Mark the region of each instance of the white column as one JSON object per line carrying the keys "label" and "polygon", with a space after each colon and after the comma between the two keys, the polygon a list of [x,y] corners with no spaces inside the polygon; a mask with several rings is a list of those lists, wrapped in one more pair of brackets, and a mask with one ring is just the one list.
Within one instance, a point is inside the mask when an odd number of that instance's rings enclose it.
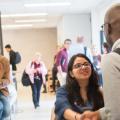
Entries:
{"label": "white column", "polygon": [[95,8],[93,11],[92,9],[91,16],[91,20],[92,34],[92,44],[96,46],[100,53],[100,28],[101,30],[100,23],[99,13]]}

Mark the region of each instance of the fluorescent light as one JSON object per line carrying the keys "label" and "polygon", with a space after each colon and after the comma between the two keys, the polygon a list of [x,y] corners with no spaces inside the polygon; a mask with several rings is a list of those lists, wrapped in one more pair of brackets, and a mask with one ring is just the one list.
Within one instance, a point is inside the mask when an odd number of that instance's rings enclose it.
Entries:
{"label": "fluorescent light", "polygon": [[32,27],[32,24],[20,24],[22,25],[17,24],[14,24],[10,25],[2,25],[3,30],[4,29],[7,28],[21,28],[28,27]]}
{"label": "fluorescent light", "polygon": [[25,13],[27,14],[23,13],[25,14],[9,14],[1,15],[2,19],[4,17],[23,17],[36,16],[45,16],[49,14],[45,13]]}
{"label": "fluorescent light", "polygon": [[58,2],[54,3],[41,3],[31,4],[33,3],[29,4],[24,4],[25,7],[42,7],[43,5],[43,7],[56,6],[70,6],[72,4],[69,2]]}
{"label": "fluorescent light", "polygon": [[33,19],[29,20],[17,20],[14,22],[19,23],[27,23],[40,22],[46,22],[48,20],[44,19],[38,19],[34,20],[36,19]]}

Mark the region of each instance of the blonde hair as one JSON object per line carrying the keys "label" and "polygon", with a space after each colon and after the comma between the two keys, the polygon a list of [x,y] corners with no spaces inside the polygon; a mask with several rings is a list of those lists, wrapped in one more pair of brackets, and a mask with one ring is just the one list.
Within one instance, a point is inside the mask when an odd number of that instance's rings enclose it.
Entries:
{"label": "blonde hair", "polygon": [[40,57],[40,60],[42,56],[41,53],[38,52],[37,51],[33,57],[33,60],[37,58],[39,59]]}

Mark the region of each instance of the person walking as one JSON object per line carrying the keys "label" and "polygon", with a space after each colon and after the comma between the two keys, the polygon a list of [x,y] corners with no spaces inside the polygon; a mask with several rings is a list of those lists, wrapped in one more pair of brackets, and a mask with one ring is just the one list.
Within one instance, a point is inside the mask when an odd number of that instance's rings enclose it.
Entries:
{"label": "person walking", "polygon": [[46,81],[45,77],[47,73],[47,70],[44,63],[41,58],[41,54],[40,53],[36,53],[32,60],[30,61],[26,67],[25,71],[29,76],[31,85],[32,95],[33,102],[35,109],[39,107],[41,105],[39,104],[40,98],[40,93],[42,84],[44,85]]}

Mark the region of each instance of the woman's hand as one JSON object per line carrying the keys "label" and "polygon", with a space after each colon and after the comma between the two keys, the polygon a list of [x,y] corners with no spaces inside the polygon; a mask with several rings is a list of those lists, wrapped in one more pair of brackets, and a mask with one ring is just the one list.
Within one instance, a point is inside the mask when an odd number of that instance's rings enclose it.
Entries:
{"label": "woman's hand", "polygon": [[[83,119],[86,120],[90,120],[92,119],[86,118]],[[80,120],[82,120],[81,118]]]}
{"label": "woman's hand", "polygon": [[81,119],[82,120],[100,120],[100,116],[99,111],[86,111],[82,114]]}
{"label": "woman's hand", "polygon": [[77,113],[75,115],[75,120],[81,120],[81,114]]}

